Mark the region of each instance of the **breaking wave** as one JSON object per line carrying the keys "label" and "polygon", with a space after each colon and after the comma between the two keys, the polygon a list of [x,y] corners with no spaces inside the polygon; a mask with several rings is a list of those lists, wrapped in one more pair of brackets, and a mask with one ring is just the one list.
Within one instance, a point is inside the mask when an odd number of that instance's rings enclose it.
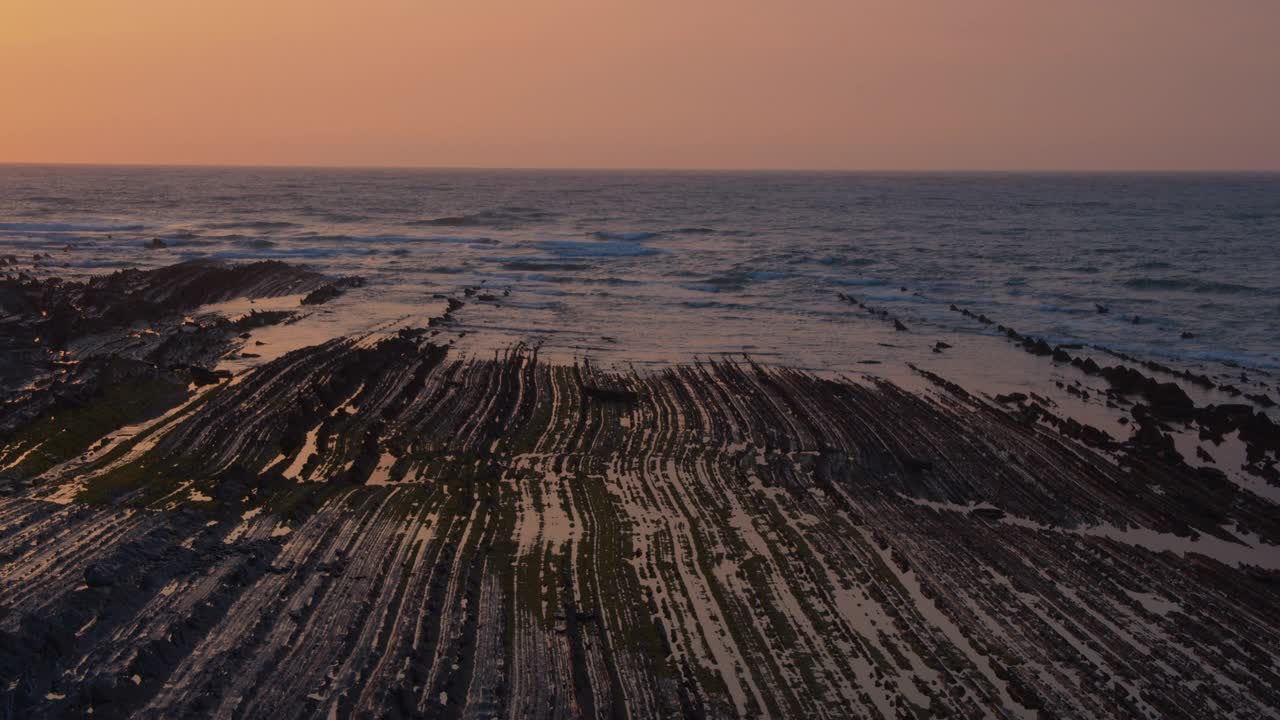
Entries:
{"label": "breaking wave", "polygon": [[144,230],[145,226],[136,224],[126,225],[96,224],[54,223],[6,223],[0,222],[0,232],[49,233],[60,232],[135,232]]}
{"label": "breaking wave", "polygon": [[540,248],[561,257],[637,257],[658,254],[658,250],[642,245],[636,242],[622,241],[609,241],[587,242],[563,240],[554,240],[537,243]]}
{"label": "breaking wave", "polygon": [[285,221],[224,221],[226,222],[207,223],[201,226],[205,228],[217,230],[232,230],[239,229],[268,231],[302,227],[299,224]]}
{"label": "breaking wave", "polygon": [[624,233],[604,231],[597,231],[591,234],[596,238],[602,240],[613,240],[631,242],[636,242],[651,239],[659,236],[659,233],[653,232],[636,232]]}
{"label": "breaking wave", "polygon": [[411,227],[470,227],[474,226],[505,227],[526,223],[547,221],[556,216],[556,213],[535,208],[516,206],[509,206],[467,214],[449,215],[426,219],[408,221],[404,224]]}
{"label": "breaking wave", "polygon": [[1261,289],[1251,286],[1233,283],[1201,280],[1195,278],[1179,277],[1165,278],[1138,277],[1127,280],[1123,283],[1124,287],[1136,290],[1151,291],[1176,291],[1211,294],[1233,294],[1264,293]]}

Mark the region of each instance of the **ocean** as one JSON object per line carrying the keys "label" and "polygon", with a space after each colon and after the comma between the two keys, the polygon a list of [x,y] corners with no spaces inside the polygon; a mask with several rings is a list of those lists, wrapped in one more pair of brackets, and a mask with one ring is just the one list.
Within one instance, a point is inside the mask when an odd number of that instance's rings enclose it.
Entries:
{"label": "ocean", "polygon": [[[370,280],[349,303],[371,307],[359,316],[373,323],[439,294],[470,287],[495,298],[464,313],[464,329],[495,347],[523,341],[544,353],[610,364],[652,365],[727,354],[822,371],[845,372],[892,360],[928,360],[934,339],[962,345],[1000,332],[950,309],[953,304],[1054,343],[1092,344],[1185,367],[1276,369],[1280,363],[1280,174],[944,174],[676,172],[0,166],[0,254],[15,254],[32,272],[70,277],[205,258],[245,261],[277,259]],[[838,297],[842,293],[898,319],[923,341],[915,343]]]}
{"label": "ocean", "polygon": [[977,175],[13,167],[0,168],[0,670],[0,704],[17,716],[864,717],[1264,717],[1280,706],[1280,342],[1280,175]]}

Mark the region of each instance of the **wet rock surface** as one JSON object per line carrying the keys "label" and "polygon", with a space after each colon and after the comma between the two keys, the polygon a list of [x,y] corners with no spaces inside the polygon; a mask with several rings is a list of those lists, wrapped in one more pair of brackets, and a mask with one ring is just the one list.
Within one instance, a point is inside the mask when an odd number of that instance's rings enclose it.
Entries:
{"label": "wet rock surface", "polygon": [[10,462],[7,472],[24,476],[36,473],[83,450],[102,435],[123,425],[158,414],[188,398],[188,385],[199,387],[227,380],[231,373],[214,369],[220,357],[243,342],[247,331],[293,321],[295,312],[254,310],[234,319],[216,316],[188,317],[182,314],[206,305],[234,299],[299,294],[330,282],[326,276],[301,268],[273,261],[240,265],[198,261],[151,271],[125,270],[80,283],[9,275],[0,281],[0,359],[0,438],[10,451],[24,444],[41,444],[23,463]]}
{"label": "wet rock surface", "polygon": [[4,275],[0,283],[0,389],[8,391],[20,387],[40,372],[48,370],[61,352],[84,337],[131,328],[143,328],[199,306],[241,297],[267,297],[307,292],[329,282],[324,275],[273,260],[237,266],[211,261],[192,261],[155,270],[123,270],[82,282],[61,281],[58,277],[39,279],[21,273]]}
{"label": "wet rock surface", "polygon": [[[205,333],[233,339],[257,323],[289,322],[289,316],[171,322],[144,344],[81,359],[66,375],[95,372],[94,390],[10,418],[0,472],[0,711],[15,717],[625,717],[1267,717],[1280,708],[1280,516],[1273,501],[1202,465],[1173,442],[1175,426],[1247,443],[1250,464],[1265,474],[1280,453],[1271,419],[1250,403],[1200,403],[1176,383],[1005,330],[1035,358],[1101,384],[1132,419],[1132,435],[1120,438],[1071,417],[1037,392],[1009,392],[988,400],[935,373],[917,370],[929,392],[724,359],[636,373],[545,361],[524,345],[482,359],[457,352],[432,335],[468,309],[453,298],[425,328],[393,328],[298,349],[228,378],[202,359]],[[264,274],[283,294],[310,293],[336,281],[286,272]],[[46,427],[76,427],[77,440],[45,459]],[[111,414],[126,397],[154,398],[157,406]],[[132,422],[140,427],[92,452],[111,432]],[[62,379],[60,396],[88,386]],[[67,425],[73,406],[93,417]]]}

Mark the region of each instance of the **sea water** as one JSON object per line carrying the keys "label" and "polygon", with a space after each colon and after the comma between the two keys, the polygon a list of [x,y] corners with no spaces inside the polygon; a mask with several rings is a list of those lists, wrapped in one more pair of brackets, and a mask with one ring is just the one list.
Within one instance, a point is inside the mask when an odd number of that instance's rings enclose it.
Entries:
{"label": "sea water", "polygon": [[[377,323],[403,309],[476,287],[458,325],[491,348],[522,342],[548,354],[612,364],[658,365],[725,354],[839,373],[895,358],[925,356],[937,340],[996,335],[996,330],[951,310],[953,304],[1053,343],[1093,344],[1184,367],[1280,369],[1280,174],[931,174],[195,168],[0,165],[0,255],[16,255],[24,273],[71,277],[208,257],[240,262],[269,259],[305,264],[327,273],[364,275],[370,283],[337,305]],[[901,320],[913,340],[841,298],[841,292]]]}

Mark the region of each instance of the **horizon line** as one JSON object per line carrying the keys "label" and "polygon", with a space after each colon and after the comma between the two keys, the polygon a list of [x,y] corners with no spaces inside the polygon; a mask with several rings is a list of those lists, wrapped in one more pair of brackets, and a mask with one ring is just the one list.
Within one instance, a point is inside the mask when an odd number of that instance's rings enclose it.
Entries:
{"label": "horizon line", "polygon": [[1250,175],[1280,174],[1280,166],[1273,168],[1235,168],[1201,167],[1179,168],[1035,168],[828,168],[782,167],[715,167],[693,166],[680,167],[650,166],[462,165],[329,164],[182,163],[44,161],[0,161],[0,167],[161,168],[255,169],[274,170],[381,170],[456,171],[520,171],[716,173],[911,174],[1111,174],[1192,175],[1199,174]]}

